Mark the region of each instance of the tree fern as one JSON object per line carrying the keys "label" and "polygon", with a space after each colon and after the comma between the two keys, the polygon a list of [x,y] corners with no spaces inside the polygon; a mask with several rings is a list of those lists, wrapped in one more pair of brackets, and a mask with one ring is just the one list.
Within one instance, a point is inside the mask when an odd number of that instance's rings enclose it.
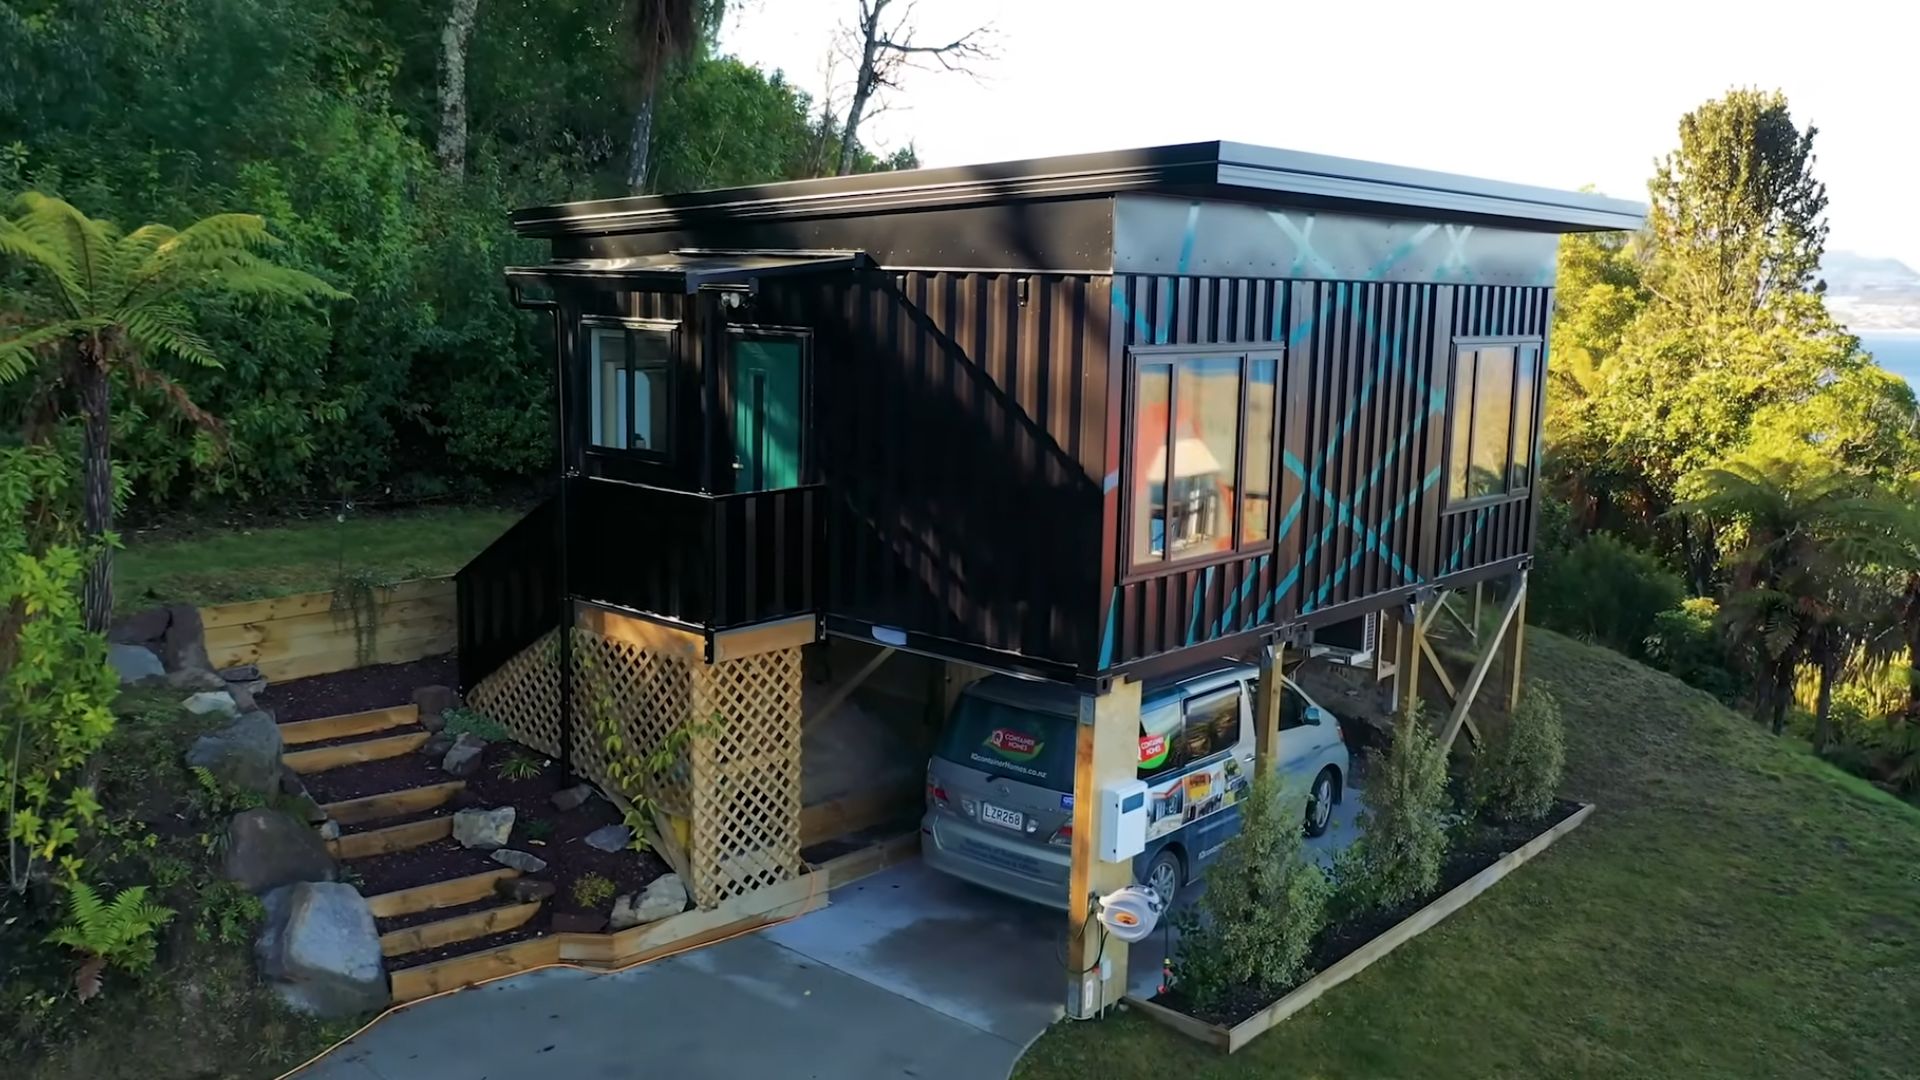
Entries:
{"label": "tree fern", "polygon": [[174,911],[147,898],[147,886],[133,886],[119,891],[109,903],[87,882],[76,879],[67,886],[69,915],[67,921],[51,933],[46,940],[135,973],[149,967],[154,957],[156,932],[174,917]]}

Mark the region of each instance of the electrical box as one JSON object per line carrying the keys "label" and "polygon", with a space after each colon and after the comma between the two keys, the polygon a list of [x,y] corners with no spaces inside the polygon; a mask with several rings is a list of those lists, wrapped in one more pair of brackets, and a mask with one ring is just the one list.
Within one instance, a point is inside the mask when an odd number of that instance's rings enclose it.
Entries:
{"label": "electrical box", "polygon": [[1101,789],[1099,809],[1099,858],[1107,862],[1126,862],[1141,854],[1145,848],[1148,811],[1148,788],[1145,782],[1135,779]]}

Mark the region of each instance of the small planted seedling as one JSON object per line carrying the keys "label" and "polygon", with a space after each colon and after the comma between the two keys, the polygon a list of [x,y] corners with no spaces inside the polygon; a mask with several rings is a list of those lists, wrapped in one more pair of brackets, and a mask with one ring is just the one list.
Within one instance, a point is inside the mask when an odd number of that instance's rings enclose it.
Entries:
{"label": "small planted seedling", "polygon": [[498,777],[504,780],[518,780],[529,779],[539,776],[543,768],[543,763],[525,754],[516,752],[506,757],[497,764],[495,770]]}
{"label": "small planted seedling", "polygon": [[612,898],[616,888],[612,881],[599,874],[588,874],[576,880],[572,887],[572,898],[581,909],[594,910]]}

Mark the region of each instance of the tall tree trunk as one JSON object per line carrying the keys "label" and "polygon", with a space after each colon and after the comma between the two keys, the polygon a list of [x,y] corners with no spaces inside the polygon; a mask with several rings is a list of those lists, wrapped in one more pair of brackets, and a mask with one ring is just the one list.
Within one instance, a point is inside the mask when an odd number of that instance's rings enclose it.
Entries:
{"label": "tall tree trunk", "polygon": [[463,175],[466,163],[468,136],[468,116],[466,83],[467,49],[476,20],[479,0],[452,0],[441,34],[442,53],[440,62],[439,97],[440,123],[437,154],[441,169],[449,175]]}
{"label": "tall tree trunk", "polygon": [[[87,539],[97,542],[114,527],[110,438],[110,385],[100,341],[95,340],[82,346],[77,367],[77,387],[83,421],[83,527]],[[105,632],[111,621],[113,608],[111,551],[102,547],[88,571],[83,594],[86,626],[89,631]]]}
{"label": "tall tree trunk", "polygon": [[657,93],[657,89],[649,89],[635,112],[633,120],[627,182],[630,191],[636,194],[643,193],[647,182],[650,162],[650,146],[653,127]]}
{"label": "tall tree trunk", "polygon": [[1793,696],[1793,685],[1795,670],[1797,665],[1790,655],[1776,661],[1774,685],[1771,704],[1771,732],[1776,736],[1784,735],[1786,713]]}
{"label": "tall tree trunk", "polygon": [[871,82],[864,80],[857,84],[855,92],[850,102],[841,134],[837,175],[846,176],[853,172],[858,144],[858,128],[871,91]]}
{"label": "tall tree trunk", "polygon": [[1832,740],[1831,720],[1833,689],[1839,675],[1840,661],[1838,650],[1830,647],[1823,650],[1818,667],[1819,677],[1814,727],[1812,733],[1812,747],[1816,753],[1825,751]]}

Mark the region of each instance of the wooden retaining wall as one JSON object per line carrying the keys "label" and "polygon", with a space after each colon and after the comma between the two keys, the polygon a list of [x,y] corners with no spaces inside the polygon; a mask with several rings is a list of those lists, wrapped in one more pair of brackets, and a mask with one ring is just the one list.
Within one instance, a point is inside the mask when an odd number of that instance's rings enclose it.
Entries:
{"label": "wooden retaining wall", "polygon": [[215,669],[251,663],[258,665],[265,679],[280,681],[334,672],[368,664],[398,663],[447,652],[455,648],[457,623],[455,589],[451,577],[402,582],[374,590],[374,617],[364,650],[353,613],[336,609],[332,592],[318,592],[200,608],[209,656]]}

